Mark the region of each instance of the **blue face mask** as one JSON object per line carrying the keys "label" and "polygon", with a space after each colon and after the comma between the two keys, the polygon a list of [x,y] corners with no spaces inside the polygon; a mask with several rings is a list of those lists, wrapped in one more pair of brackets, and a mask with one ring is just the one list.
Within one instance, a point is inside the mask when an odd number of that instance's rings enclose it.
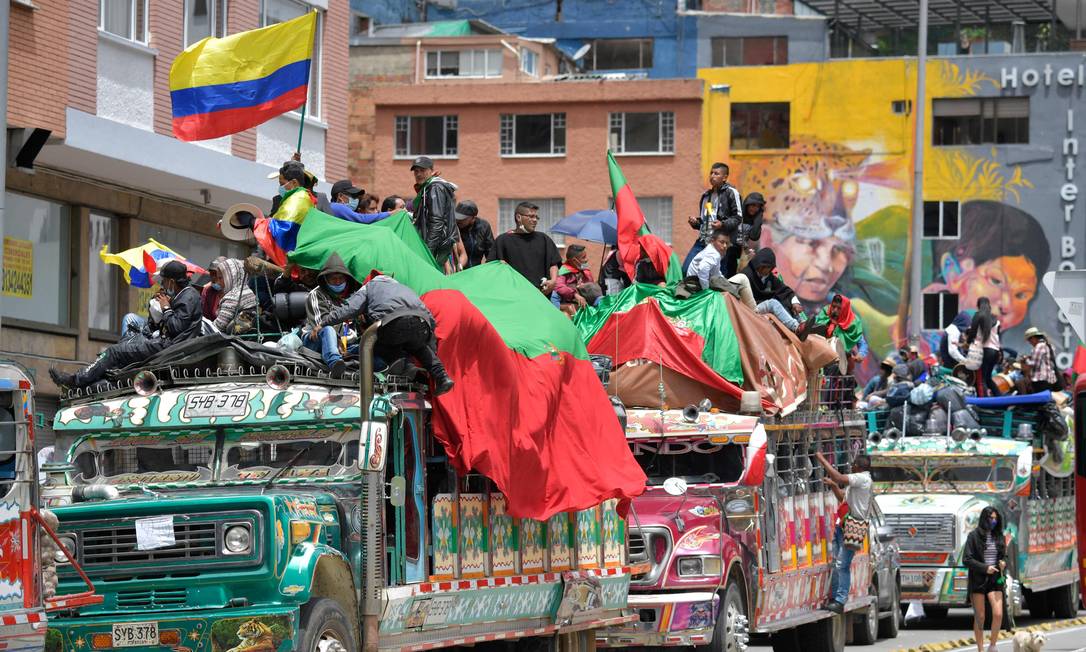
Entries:
{"label": "blue face mask", "polygon": [[347,204],[352,210],[356,210],[358,206],[359,202],[359,198],[355,197],[353,198],[349,198]]}
{"label": "blue face mask", "polygon": [[279,195],[281,198],[285,198],[286,194],[290,191],[287,189],[285,184],[279,187],[278,191]]}
{"label": "blue face mask", "polygon": [[328,288],[335,293],[339,293],[343,292],[346,288],[346,282],[338,284],[328,284]]}
{"label": "blue face mask", "polygon": [[211,287],[216,291],[221,291],[222,289],[222,285],[218,283],[211,283]]}
{"label": "blue face mask", "polygon": [[998,524],[998,518],[996,517],[991,517],[989,522],[990,526],[990,528],[995,528]]}

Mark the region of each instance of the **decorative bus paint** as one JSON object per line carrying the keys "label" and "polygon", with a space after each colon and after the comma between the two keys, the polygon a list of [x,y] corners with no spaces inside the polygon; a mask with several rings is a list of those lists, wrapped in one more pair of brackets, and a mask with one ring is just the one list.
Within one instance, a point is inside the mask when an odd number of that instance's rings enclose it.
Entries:
{"label": "decorative bus paint", "polygon": [[42,650],[45,644],[47,612],[59,609],[72,609],[102,601],[94,594],[93,587],[83,587],[76,594],[58,597],[55,593],[55,582],[46,581],[42,574],[55,565],[53,532],[39,510],[39,482],[35,447],[33,385],[27,370],[11,362],[0,362],[0,650]]}
{"label": "decorative bus paint", "polygon": [[[61,524],[61,537],[72,537],[90,576],[103,580],[104,605],[50,623],[49,651],[94,648],[121,637],[156,640],[163,646],[194,651],[225,652],[260,643],[273,650],[423,650],[497,640],[550,636],[586,645],[596,629],[630,620],[625,611],[631,571],[626,561],[626,529],[613,500],[580,512],[561,513],[544,522],[509,517],[504,497],[482,476],[457,477],[430,436],[428,397],[409,386],[384,386],[363,412],[366,391],[322,375],[264,382],[266,368],[243,376],[194,379],[141,396],[130,390],[68,403],[57,413],[54,429],[76,436],[61,473],[69,492],[50,490]],[[72,485],[111,487],[121,496],[77,504],[70,501]],[[132,545],[142,529],[149,538],[165,519],[172,546],[142,550]],[[249,529],[251,546],[231,552],[224,537],[236,526]],[[336,634],[335,640],[314,641],[312,632],[325,628]],[[348,623],[350,632],[337,632],[335,622]],[[74,581],[71,573],[61,572],[62,584]],[[152,643],[130,649],[161,649]]]}
{"label": "decorative bus paint", "polygon": [[[835,452],[839,463],[863,446],[863,423],[854,412],[840,419],[824,414],[797,414],[771,421],[752,416],[677,410],[628,410],[626,439],[644,467],[656,459],[689,454],[718,455],[728,446],[736,447],[728,477],[704,482],[693,480],[684,496],[669,495],[649,468],[650,488],[635,501],[629,517],[631,560],[650,563],[650,571],[634,576],[629,603],[640,620],[608,629],[598,641],[605,646],[709,646],[711,650],[744,649],[747,632],[771,634],[776,649],[841,650],[845,643],[847,619],[822,608],[828,597],[836,498],[820,481],[821,470],[812,458],[820,444]],[[877,599],[868,592],[873,581],[869,540],[853,560],[848,612],[863,610]],[[701,572],[693,575],[679,565],[699,558]],[[885,603],[896,605],[887,592]]]}

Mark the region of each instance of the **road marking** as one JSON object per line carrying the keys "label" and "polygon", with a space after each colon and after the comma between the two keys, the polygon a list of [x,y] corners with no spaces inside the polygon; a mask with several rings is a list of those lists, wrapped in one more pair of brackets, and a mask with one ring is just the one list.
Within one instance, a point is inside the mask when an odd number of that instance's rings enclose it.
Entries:
{"label": "road marking", "polygon": [[[1038,631],[1055,634],[1060,636],[1078,631],[1086,631],[1086,616],[1072,619],[1044,623],[1024,628],[1019,628],[1012,632],[1004,631],[1000,632],[1000,639],[997,644],[997,648],[1013,643],[1012,639],[1016,631]],[[973,650],[977,646],[973,635],[963,638],[934,643],[923,644],[912,648],[900,648],[895,652],[956,652],[960,650]],[[1085,652],[1086,648],[1082,648],[1074,652]]]}

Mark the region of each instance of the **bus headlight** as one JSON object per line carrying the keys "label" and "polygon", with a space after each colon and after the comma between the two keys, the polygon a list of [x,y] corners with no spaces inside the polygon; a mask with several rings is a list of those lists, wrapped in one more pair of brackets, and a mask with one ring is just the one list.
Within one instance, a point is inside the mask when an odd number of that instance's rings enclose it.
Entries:
{"label": "bus headlight", "polygon": [[224,553],[229,554],[244,554],[250,552],[252,545],[252,538],[250,526],[247,524],[238,524],[227,528],[224,535]]}
{"label": "bus headlight", "polygon": [[[77,541],[75,537],[71,535],[62,535],[58,537],[64,548],[70,552],[73,558],[77,555],[76,549]],[[62,550],[58,548],[54,552],[54,559],[57,564],[66,564],[70,562],[68,555]]]}

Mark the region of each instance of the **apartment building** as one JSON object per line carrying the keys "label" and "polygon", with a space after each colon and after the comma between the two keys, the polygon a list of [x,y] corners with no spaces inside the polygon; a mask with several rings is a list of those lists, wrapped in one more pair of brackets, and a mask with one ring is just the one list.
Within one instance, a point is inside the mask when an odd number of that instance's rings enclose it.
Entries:
{"label": "apartment building", "polygon": [[314,9],[319,12],[318,38],[301,146],[302,160],[325,182],[346,176],[346,123],[348,11],[346,3],[311,0],[36,0],[11,3],[7,126],[9,138],[5,195],[3,295],[0,299],[0,353],[30,367],[36,378],[41,425],[50,423],[57,393],[46,372],[51,364],[69,370],[92,361],[103,347],[117,340],[121,315],[146,307],[146,293],[130,289],[117,268],[100,262],[99,250],[120,251],[153,238],[204,266],[217,255],[244,255],[247,249],[220,238],[215,226],[225,207],[242,200],[268,207],[277,183],[266,177],[297,149],[301,115],[294,111],[245,132],[210,141],[186,143],[172,137],[168,71],[176,54],[206,36],[222,36],[287,20]]}

